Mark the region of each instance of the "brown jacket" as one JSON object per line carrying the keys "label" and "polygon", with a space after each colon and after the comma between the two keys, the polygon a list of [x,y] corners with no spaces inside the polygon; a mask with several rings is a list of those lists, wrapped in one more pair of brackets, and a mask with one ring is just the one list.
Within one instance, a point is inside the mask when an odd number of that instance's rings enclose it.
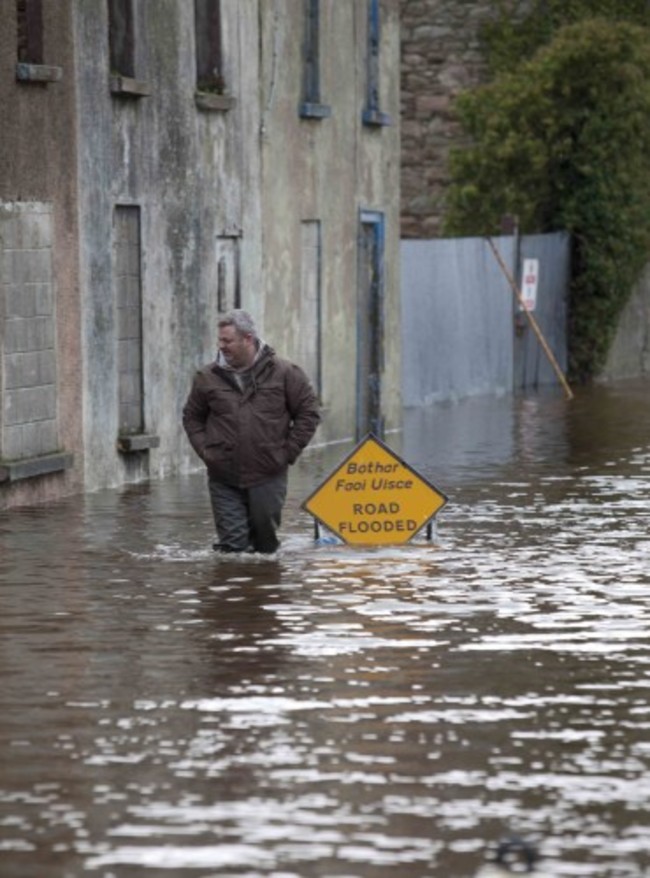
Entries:
{"label": "brown jacket", "polygon": [[304,372],[297,366],[277,356],[271,347],[264,346],[250,373],[250,381],[242,391],[233,372],[213,362],[196,372],[190,393],[183,409],[183,426],[194,449],[207,466],[210,477],[240,487],[250,487],[281,473],[294,462],[311,439],[320,421],[316,396]]}

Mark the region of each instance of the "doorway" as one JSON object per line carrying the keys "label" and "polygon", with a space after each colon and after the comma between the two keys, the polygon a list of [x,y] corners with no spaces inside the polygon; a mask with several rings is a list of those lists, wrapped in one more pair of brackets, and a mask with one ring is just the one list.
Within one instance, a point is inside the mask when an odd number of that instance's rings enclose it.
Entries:
{"label": "doorway", "polygon": [[384,365],[383,339],[384,333],[384,217],[382,213],[362,210],[360,214],[358,287],[357,294],[357,377],[356,440],[360,441],[367,433],[372,433],[379,438],[383,438],[384,428],[381,401],[381,376]]}

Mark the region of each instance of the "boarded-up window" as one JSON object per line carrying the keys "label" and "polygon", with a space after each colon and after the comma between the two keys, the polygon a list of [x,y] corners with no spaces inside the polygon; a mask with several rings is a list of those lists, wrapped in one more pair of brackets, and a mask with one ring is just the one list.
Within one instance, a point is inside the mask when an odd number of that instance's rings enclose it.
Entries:
{"label": "boarded-up window", "polygon": [[195,0],[195,32],[196,54],[196,77],[197,89],[222,94],[225,88],[222,53],[222,29],[220,0]]}
{"label": "boarded-up window", "polygon": [[0,340],[5,341],[0,349],[0,458],[16,460],[44,455],[58,450],[56,310],[52,262],[52,205],[40,203],[0,204]]}
{"label": "boarded-up window", "polygon": [[135,206],[117,206],[114,215],[114,273],[117,317],[117,345],[119,428],[120,433],[125,434],[142,432],[144,425],[143,407],[142,324],[142,299],[140,233],[140,209]]}
{"label": "boarded-up window", "polygon": [[19,62],[30,64],[43,64],[43,23],[42,0],[16,0],[17,32],[17,56]]}

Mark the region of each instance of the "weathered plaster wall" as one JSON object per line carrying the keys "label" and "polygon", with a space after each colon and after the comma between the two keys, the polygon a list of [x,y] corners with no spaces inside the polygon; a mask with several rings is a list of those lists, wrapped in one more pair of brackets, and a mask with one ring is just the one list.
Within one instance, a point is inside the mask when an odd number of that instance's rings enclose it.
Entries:
{"label": "weathered plaster wall", "polygon": [[[214,357],[216,329],[217,237],[225,232],[242,233],[242,285],[251,291],[254,306],[262,292],[259,277],[259,164],[257,156],[257,12],[255,0],[222,0],[230,91],[236,96],[236,105],[226,112],[204,112],[195,105],[194,27],[193,4],[159,0],[154,4],[140,4],[137,23],[136,79],[146,81],[151,95],[135,98],[110,94],[106,4],[77,4],[76,37],[82,73],[79,79],[80,193],[82,208],[82,274],[84,291],[85,443],[92,452],[86,463],[87,488],[117,484],[197,465],[180,426],[180,413],[195,367]],[[137,205],[141,219],[145,431],[160,436],[160,446],[141,454],[125,456],[115,451],[118,432],[118,376],[116,366],[116,317],[111,254],[112,218],[115,205]]]}
{"label": "weathered plaster wall", "polygon": [[399,206],[399,82],[394,74],[399,64],[399,13],[397,1],[381,3],[380,106],[391,118],[391,125],[374,128],[361,124],[366,91],[367,4],[326,0],[321,5],[321,101],[332,109],[329,119],[300,119],[297,110],[302,98],[303,3],[299,0],[259,4],[263,22],[262,89],[263,230],[265,309],[263,322],[265,333],[278,350],[295,359],[301,333],[309,330],[299,323],[301,220],[320,220],[322,231],[322,301],[323,421],[316,441],[324,442],[353,436],[355,430],[359,221],[361,209],[385,214],[385,365],[382,377],[382,405],[388,430],[398,424],[400,415]]}
{"label": "weathered plaster wall", "polygon": [[[43,3],[44,63],[62,67],[61,80],[45,84],[16,82],[17,45],[15,0],[0,0],[0,106],[2,110],[2,134],[0,138],[0,202],[25,208],[32,204],[45,205],[50,217],[54,320],[56,355],[59,448],[74,455],[74,468],[53,474],[0,485],[0,508],[46,501],[79,489],[81,485],[83,458],[81,415],[81,365],[77,236],[78,228],[76,172],[75,73],[71,21],[71,2]],[[3,310],[0,304],[0,350],[3,343]]]}
{"label": "weathered plaster wall", "polygon": [[[209,111],[196,106],[194,5],[177,0],[135,1],[135,95],[111,91],[107,2],[64,1],[46,5],[49,61],[65,68],[62,82],[30,87],[15,85],[10,29],[2,30],[3,102],[9,125],[0,150],[0,198],[25,200],[52,205],[58,336],[64,355],[59,369],[62,443],[76,452],[77,470],[70,474],[36,479],[24,489],[40,500],[77,486],[92,490],[199,466],[179,423],[194,369],[214,356],[218,302],[219,258],[225,246],[239,253],[241,304],[255,314],[264,336],[283,354],[297,360],[314,339],[315,325],[306,322],[302,269],[306,222],[319,221],[322,234],[322,383],[325,418],[320,441],[348,438],[355,430],[360,211],[375,211],[385,221],[384,281],[383,412],[388,430],[399,424],[399,82],[398,0],[383,0],[379,108],[393,119],[389,126],[364,127],[361,114],[366,101],[367,3],[323,0],[321,66],[323,100],[333,108],[330,119],[300,120],[304,59],[304,5],[302,0],[221,0],[226,88],[236,101],[228,110]],[[158,438],[147,450],[128,454],[118,448],[124,367],[125,277],[133,278],[142,295],[144,422],[141,432]],[[125,274],[116,270],[114,214],[118,206],[121,219],[138,213],[141,251],[137,271]],[[4,22],[16,11],[12,0],[0,0]]]}

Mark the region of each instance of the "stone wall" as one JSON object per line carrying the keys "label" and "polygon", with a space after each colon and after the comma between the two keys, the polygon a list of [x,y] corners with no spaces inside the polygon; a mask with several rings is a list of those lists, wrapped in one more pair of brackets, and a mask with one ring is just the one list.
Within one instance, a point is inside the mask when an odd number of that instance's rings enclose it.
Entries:
{"label": "stone wall", "polygon": [[481,82],[485,77],[486,68],[481,49],[480,34],[482,25],[494,15],[495,4],[490,0],[401,0],[401,82],[402,130],[401,233],[403,238],[432,238],[440,235],[445,193],[448,183],[447,163],[450,148],[462,142],[462,133],[453,116],[453,102],[460,92]]}

